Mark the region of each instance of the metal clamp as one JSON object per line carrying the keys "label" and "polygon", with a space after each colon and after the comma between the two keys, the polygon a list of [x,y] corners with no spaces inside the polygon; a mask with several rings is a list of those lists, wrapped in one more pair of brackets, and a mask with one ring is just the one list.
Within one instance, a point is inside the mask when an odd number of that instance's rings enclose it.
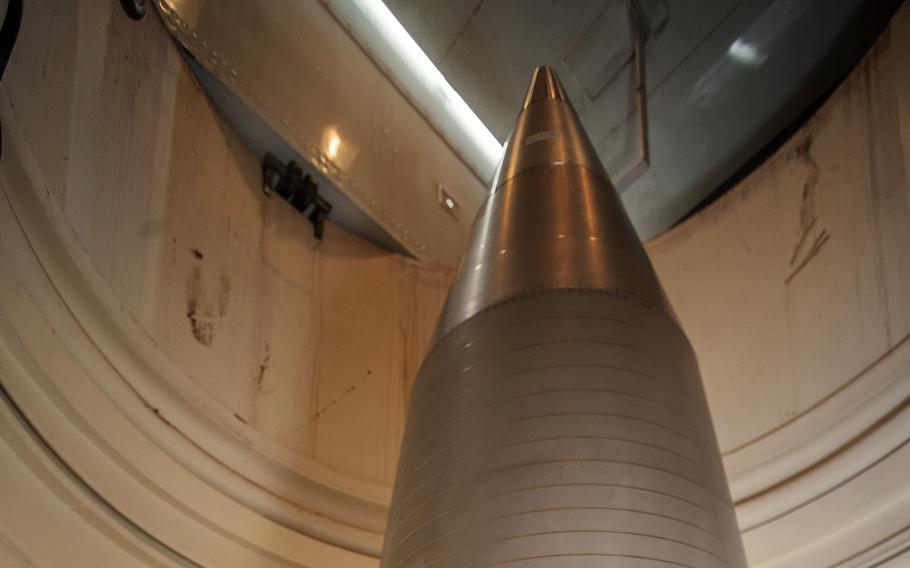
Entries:
{"label": "metal clamp", "polygon": [[318,194],[318,184],[311,176],[303,174],[302,170],[295,161],[290,161],[285,165],[271,153],[266,153],[262,163],[263,189],[267,195],[275,193],[287,200],[295,209],[304,214],[314,227],[314,236],[318,239],[322,238],[324,230],[324,220],[331,212],[332,206],[325,198]]}

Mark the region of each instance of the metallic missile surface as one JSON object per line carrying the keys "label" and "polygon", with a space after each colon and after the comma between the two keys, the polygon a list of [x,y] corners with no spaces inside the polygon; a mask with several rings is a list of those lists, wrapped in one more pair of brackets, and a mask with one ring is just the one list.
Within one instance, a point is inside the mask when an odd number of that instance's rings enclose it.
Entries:
{"label": "metallic missile surface", "polygon": [[693,350],[680,328],[640,242],[555,75],[545,66],[536,71],[488,198],[475,223],[469,246],[443,309],[431,349],[414,383],[381,562],[381,568],[521,566],[530,568],[571,567],[745,567],[746,562]]}

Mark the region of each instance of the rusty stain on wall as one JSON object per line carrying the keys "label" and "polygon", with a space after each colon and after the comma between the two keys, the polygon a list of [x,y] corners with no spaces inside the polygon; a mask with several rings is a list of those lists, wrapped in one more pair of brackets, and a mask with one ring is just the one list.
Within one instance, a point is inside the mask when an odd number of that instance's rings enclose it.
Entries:
{"label": "rusty stain on wall", "polygon": [[302,424],[295,429],[299,431],[309,427],[328,411],[357,390],[358,386],[372,376],[372,370],[367,370],[366,374],[346,389],[339,395],[320,408],[313,414]]}
{"label": "rusty stain on wall", "polygon": [[803,185],[798,222],[800,233],[789,260],[789,266],[793,268],[785,280],[785,284],[789,284],[811,260],[815,258],[830,237],[826,229],[820,229],[805,253],[803,254],[804,247],[818,224],[817,207],[818,193],[818,186],[820,171],[811,151],[813,142],[811,129],[790,156],[804,164],[807,169],[807,178]]}
{"label": "rusty stain on wall", "polygon": [[203,281],[202,269],[203,253],[194,247],[191,251],[194,260],[191,268],[186,278],[186,316],[189,321],[191,333],[197,342],[205,346],[211,346],[214,339],[214,335],[217,322],[226,315],[231,293],[231,282],[229,276],[222,271],[219,276],[217,291],[215,295],[214,304],[208,297]]}
{"label": "rusty stain on wall", "polygon": [[822,230],[815,240],[802,260],[788,276],[785,280],[785,284],[789,284],[802,269],[818,254],[822,247],[830,238],[830,236],[826,230]]}
{"label": "rusty stain on wall", "polygon": [[266,371],[267,371],[270,360],[269,347],[267,343],[265,346],[265,354],[263,359],[258,368],[258,372],[255,380],[258,391],[263,394],[271,394],[275,389],[268,389],[263,386]]}

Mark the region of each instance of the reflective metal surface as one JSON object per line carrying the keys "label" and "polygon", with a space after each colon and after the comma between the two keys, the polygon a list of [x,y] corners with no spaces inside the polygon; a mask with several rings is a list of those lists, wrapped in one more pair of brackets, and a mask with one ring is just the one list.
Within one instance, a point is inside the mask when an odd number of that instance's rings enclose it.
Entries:
{"label": "reflective metal surface", "polygon": [[453,284],[437,329],[437,338],[486,307],[517,294],[554,288],[583,288],[606,289],[635,298],[667,313],[672,313],[645,253],[626,214],[557,79],[549,68],[540,68],[535,74],[525,104],[509,140],[490,195],[479,213],[459,272]]}
{"label": "reflective metal surface", "polygon": [[382,568],[519,566],[532,568],[657,567],[739,568],[747,566],[694,354],[675,320],[642,247],[553,74],[539,69],[508,147],[501,176],[475,224],[472,239],[441,316],[436,340],[415,381],[383,549]]}
{"label": "reflective metal surface", "polygon": [[[431,114],[390,78],[389,72],[361,48],[336,11],[330,11],[328,5],[356,13],[362,5],[382,2],[323,2],[235,0],[155,0],[155,6],[172,35],[192,57],[191,67],[245,142],[261,159],[267,150],[283,160],[295,159],[307,173],[321,177],[320,189],[333,203],[332,221],[385,247],[404,251],[424,262],[454,267],[462,255],[471,220],[483,200],[501,147],[494,138],[486,151],[475,136],[445,128],[454,116]],[[442,185],[460,207],[452,213],[439,207],[435,196]],[[466,106],[449,105],[470,113]]]}
{"label": "reflective metal surface", "polygon": [[504,147],[504,155],[497,169],[492,186],[494,192],[505,183],[528,169],[551,164],[572,164],[587,168],[600,177],[608,177],[582,129],[574,110],[567,102],[561,86],[549,67],[535,71],[535,78],[512,134]]}

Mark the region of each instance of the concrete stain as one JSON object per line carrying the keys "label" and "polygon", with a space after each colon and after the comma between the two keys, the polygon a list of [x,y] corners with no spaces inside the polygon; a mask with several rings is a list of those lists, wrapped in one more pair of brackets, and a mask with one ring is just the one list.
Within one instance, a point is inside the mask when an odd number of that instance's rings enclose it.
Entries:
{"label": "concrete stain", "polygon": [[186,316],[190,324],[191,333],[197,342],[205,346],[210,346],[212,342],[214,333],[214,326],[205,313],[205,307],[207,303],[207,297],[202,282],[201,266],[196,265],[191,268],[186,279]]}
{"label": "concrete stain", "polygon": [[785,284],[789,284],[799,273],[820,251],[823,246],[830,240],[830,236],[826,230],[822,230],[814,241],[803,259],[794,269],[785,280]]}
{"label": "concrete stain", "polygon": [[191,332],[195,340],[203,346],[211,346],[215,336],[216,324],[226,315],[229,304],[231,291],[231,282],[229,277],[225,272],[220,273],[217,291],[213,302],[209,297],[204,286],[202,268],[203,253],[196,248],[190,249],[194,259],[194,263],[187,274],[185,284],[186,306],[186,316],[189,322]]}
{"label": "concrete stain", "polygon": [[219,288],[217,298],[218,313],[219,317],[223,317],[226,315],[231,293],[231,281],[229,275],[222,271],[219,276]]}
{"label": "concrete stain", "polygon": [[256,379],[257,390],[263,394],[271,394],[274,390],[270,390],[263,386],[266,371],[267,371],[270,360],[270,356],[268,350],[268,345],[266,345],[264,358],[258,368],[258,372]]}
{"label": "concrete stain", "polygon": [[[806,165],[807,176],[802,188],[798,221],[799,225],[799,237],[794,247],[789,260],[789,264],[792,268],[790,273],[785,279],[785,284],[789,284],[797,275],[819,252],[824,245],[829,240],[830,236],[824,228],[816,229],[818,224],[817,207],[820,169],[812,154],[813,137],[810,131],[794,150],[791,157]],[[810,237],[817,229],[817,234],[803,254],[806,243],[810,241]]]}

